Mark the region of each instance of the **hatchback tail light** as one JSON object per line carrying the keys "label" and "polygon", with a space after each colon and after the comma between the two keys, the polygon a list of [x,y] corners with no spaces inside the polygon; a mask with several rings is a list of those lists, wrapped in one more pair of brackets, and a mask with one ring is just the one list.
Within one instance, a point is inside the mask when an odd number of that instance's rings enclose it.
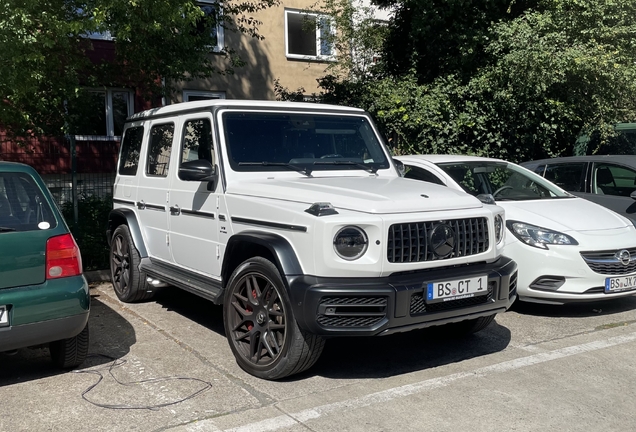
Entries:
{"label": "hatchback tail light", "polygon": [[81,275],[82,273],[82,262],[79,248],[71,234],[65,234],[48,239],[46,249],[46,279],[53,279]]}

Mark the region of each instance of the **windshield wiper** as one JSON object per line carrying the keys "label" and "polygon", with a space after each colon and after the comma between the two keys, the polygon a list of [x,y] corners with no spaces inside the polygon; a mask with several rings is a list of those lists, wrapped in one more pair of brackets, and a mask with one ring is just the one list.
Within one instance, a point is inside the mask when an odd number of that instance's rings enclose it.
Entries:
{"label": "windshield wiper", "polygon": [[312,170],[308,167],[301,167],[289,163],[279,162],[272,162],[265,161],[261,162],[239,162],[238,166],[279,166],[289,168],[310,177]]}
{"label": "windshield wiper", "polygon": [[17,230],[15,228],[5,227],[0,226],[0,232],[12,232]]}
{"label": "windshield wiper", "polygon": [[316,161],[313,165],[348,165],[355,166],[368,172],[374,174],[378,171],[378,167],[374,167],[370,166],[360,163],[352,161]]}

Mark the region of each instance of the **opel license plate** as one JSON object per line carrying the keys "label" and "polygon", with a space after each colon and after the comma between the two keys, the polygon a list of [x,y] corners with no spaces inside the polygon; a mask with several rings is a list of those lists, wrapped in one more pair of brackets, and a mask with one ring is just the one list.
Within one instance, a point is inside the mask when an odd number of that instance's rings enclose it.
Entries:
{"label": "opel license plate", "polygon": [[636,290],[636,275],[629,275],[620,277],[606,278],[605,281],[605,293],[609,293]]}
{"label": "opel license plate", "polygon": [[488,277],[484,275],[476,277],[448,281],[427,283],[426,289],[426,303],[432,303],[443,302],[464,299],[487,294]]}
{"label": "opel license plate", "polygon": [[8,326],[9,324],[8,310],[6,306],[4,305],[0,305],[0,327]]}

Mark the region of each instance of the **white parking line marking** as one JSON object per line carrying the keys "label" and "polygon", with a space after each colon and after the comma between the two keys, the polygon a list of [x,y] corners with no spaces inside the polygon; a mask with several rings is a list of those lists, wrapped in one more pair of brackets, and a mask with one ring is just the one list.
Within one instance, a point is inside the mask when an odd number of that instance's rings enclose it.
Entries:
{"label": "white parking line marking", "polygon": [[[491,374],[506,372],[555,360],[611,347],[636,341],[636,333],[629,334],[532,355],[480,368],[466,372],[457,373],[385,390],[360,397],[324,405],[272,418],[238,427],[224,430],[224,432],[269,432],[296,425],[312,419],[316,419],[326,415],[386,402],[399,398],[443,387],[463,378],[480,377]],[[211,430],[220,431],[212,420],[205,420],[192,425],[187,430],[194,431],[206,426]]]}

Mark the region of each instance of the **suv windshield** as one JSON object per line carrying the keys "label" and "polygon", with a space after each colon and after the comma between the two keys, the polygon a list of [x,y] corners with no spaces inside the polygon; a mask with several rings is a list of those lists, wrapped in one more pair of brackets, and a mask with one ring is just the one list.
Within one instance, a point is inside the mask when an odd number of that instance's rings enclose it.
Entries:
{"label": "suv windshield", "polygon": [[363,116],[317,114],[302,114],[255,112],[226,112],[222,116],[231,168],[236,171],[284,171],[295,170],[307,173],[323,170],[363,170],[373,173],[379,169],[389,168],[390,164],[378,139],[367,118]]}
{"label": "suv windshield", "polygon": [[0,235],[4,232],[28,231],[52,228],[56,226],[56,221],[51,209],[38,186],[29,174],[14,172],[0,172]]}
{"label": "suv windshield", "polygon": [[475,196],[482,194],[492,194],[495,199],[501,201],[508,200],[513,201],[524,200],[564,198],[572,198],[570,194],[559,189],[553,184],[539,176],[515,165],[504,162],[492,162],[481,161],[477,162],[443,163],[437,164],[467,192]]}

